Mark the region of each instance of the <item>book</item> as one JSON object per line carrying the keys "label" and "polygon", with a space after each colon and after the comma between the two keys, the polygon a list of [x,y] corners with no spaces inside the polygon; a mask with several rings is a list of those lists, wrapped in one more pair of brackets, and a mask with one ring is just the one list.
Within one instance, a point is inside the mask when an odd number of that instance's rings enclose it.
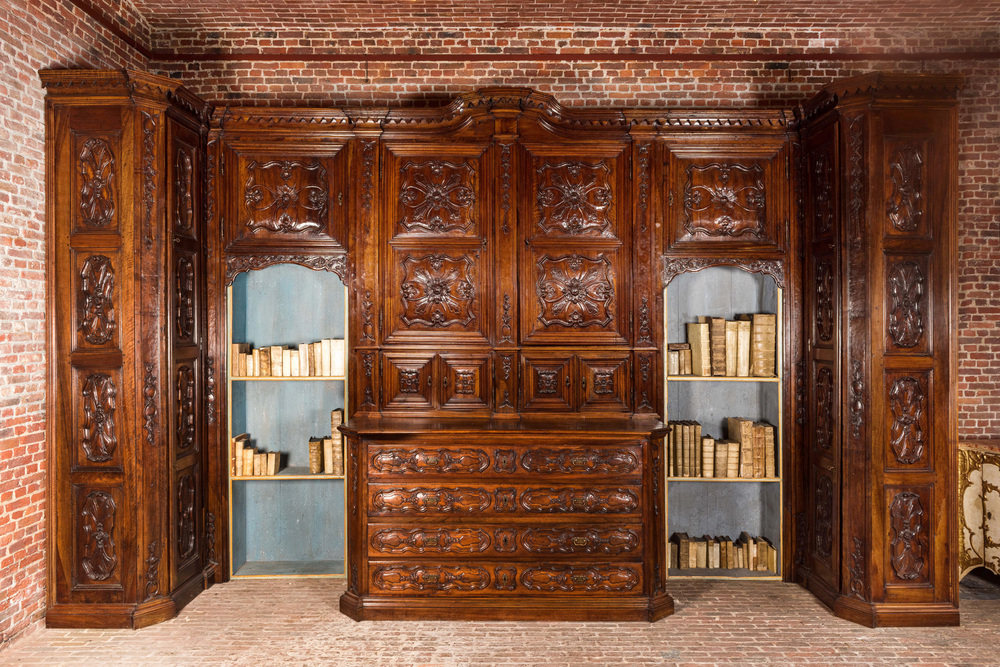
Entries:
{"label": "book", "polygon": [[680,371],[682,375],[692,375],[692,352],[690,348],[680,350]]}
{"label": "book", "polygon": [[258,453],[253,453],[253,476],[259,476],[263,475],[263,467],[262,456],[266,457],[266,454]]}
{"label": "book", "polygon": [[727,440],[728,449],[727,462],[727,467],[726,478],[739,478],[739,466],[740,444],[738,441],[732,440]]}
{"label": "book", "polygon": [[268,452],[267,455],[266,475],[276,475],[278,471],[280,459],[280,454],[276,452]]}
{"label": "book", "polygon": [[765,456],[764,467],[764,476],[768,478],[774,478],[777,476],[776,463],[776,456],[774,430],[773,426],[767,423],[763,424],[765,431],[764,456]]}
{"label": "book", "polygon": [[688,569],[690,566],[690,542],[688,534],[683,532],[681,533],[675,533],[674,537],[676,538],[678,546],[678,554],[677,569]]}
{"label": "book", "polygon": [[339,433],[338,428],[343,422],[343,411],[340,407],[331,411],[331,434],[336,435]]}
{"label": "book", "polygon": [[323,438],[310,437],[308,445],[309,450],[309,472],[312,474],[318,474],[323,471],[322,458]]}
{"label": "book", "polygon": [[713,443],[714,453],[714,458],[712,471],[715,478],[724,478],[727,476],[728,464],[728,442],[725,440],[717,440]]}
{"label": "book", "polygon": [[704,537],[695,543],[697,546],[697,561],[695,567],[702,568],[707,568],[707,541]]}
{"label": "book", "polygon": [[680,433],[680,427],[675,421],[672,425],[671,438],[674,455],[673,466],[673,477],[680,477],[683,475],[682,464],[682,455],[683,439]]}
{"label": "book", "polygon": [[325,376],[331,376],[331,339],[321,339],[321,370],[320,375]]}
{"label": "book", "polygon": [[292,350],[289,350],[290,364],[290,371],[289,375],[292,377],[300,377],[301,373],[299,352],[296,348]]}
{"label": "book", "polygon": [[751,343],[751,322],[747,319],[742,319],[747,316],[743,316],[736,321],[737,327],[737,370],[736,375],[739,377],[748,377],[750,373]]}
{"label": "book", "polygon": [[702,458],[701,451],[702,427],[700,423],[696,422],[691,422],[693,431],[692,434],[692,450],[691,454],[692,462],[692,476],[697,477],[702,477]]}
{"label": "book", "polygon": [[271,377],[271,360],[269,347],[260,349],[260,377]]}
{"label": "book", "polygon": [[713,317],[709,319],[710,353],[710,360],[713,376],[726,376],[726,319]]}
{"label": "book", "polygon": [[686,324],[688,341],[691,346],[692,356],[692,374],[698,376],[708,376],[712,375],[709,323],[690,323]]}
{"label": "book", "polygon": [[667,372],[668,376],[680,375],[680,351],[676,350],[668,350],[668,355]]}
{"label": "book", "polygon": [[282,348],[279,346],[270,346],[270,355],[271,373],[273,377],[280,377],[283,375],[282,368]]}
{"label": "book", "polygon": [[753,478],[753,422],[739,418],[727,418],[727,429],[729,439],[737,441],[739,445],[739,478]]}
{"label": "book", "polygon": [[751,375],[759,377],[775,377],[776,315],[758,313],[752,315],[751,340]]}
{"label": "book", "polygon": [[725,376],[730,377],[737,376],[738,331],[738,322],[734,321],[725,321]]}
{"label": "book", "polygon": [[252,369],[250,375],[256,377],[260,376],[260,349],[253,349],[251,353],[251,363]]}
{"label": "book", "polygon": [[679,544],[675,541],[675,537],[672,537],[668,543],[669,547],[667,555],[667,569],[674,569],[678,568],[679,554]]}
{"label": "book", "polygon": [[331,437],[323,439],[323,470],[324,474],[334,474],[334,439]]}
{"label": "book", "polygon": [[754,423],[752,428],[753,438],[752,463],[753,469],[753,478],[764,478],[764,467],[765,429],[763,423]]}
{"label": "book", "polygon": [[346,341],[343,339],[333,339],[331,342],[331,375],[338,377],[344,377],[346,374],[345,364],[346,360]]}
{"label": "book", "polygon": [[253,447],[245,446],[243,450],[243,464],[241,476],[253,476],[254,455],[256,451]]}
{"label": "book", "polygon": [[282,347],[281,350],[281,361],[282,377],[292,377],[291,356],[291,349]]}
{"label": "book", "polygon": [[299,364],[298,368],[300,377],[309,377],[309,345],[305,343],[298,345],[298,360]]}
{"label": "book", "polygon": [[231,439],[231,461],[230,472],[232,477],[238,477],[242,475],[243,467],[243,448],[249,444],[249,436],[246,432],[236,436]]}
{"label": "book", "polygon": [[715,439],[706,436],[701,438],[701,456],[702,464],[701,477],[714,477],[715,451]]}

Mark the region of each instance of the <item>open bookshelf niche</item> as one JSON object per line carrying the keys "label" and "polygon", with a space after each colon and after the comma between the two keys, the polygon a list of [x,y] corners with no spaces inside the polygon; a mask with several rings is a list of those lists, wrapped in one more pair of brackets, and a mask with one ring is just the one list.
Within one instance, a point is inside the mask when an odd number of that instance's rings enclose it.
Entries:
{"label": "open bookshelf niche", "polygon": [[[228,375],[229,417],[229,443],[237,434],[249,434],[249,444],[262,451],[279,453],[280,463],[277,473],[269,476],[230,475],[230,529],[232,576],[343,576],[345,569],[345,488],[343,474],[310,473],[309,438],[331,436],[331,410],[340,409],[346,413],[347,385],[343,372],[321,376],[306,376],[303,370],[298,377],[252,377],[248,371]],[[332,339],[346,340],[346,288],[336,274],[289,264],[281,264],[237,275],[229,291],[229,330],[230,369],[240,368],[233,358],[234,343],[262,350],[274,345],[297,349],[300,344]],[[346,357],[337,364],[337,369],[346,368]]]}
{"label": "open bookshelf niche", "polygon": [[[692,540],[730,538],[735,544],[742,533],[754,538],[763,538],[774,548],[773,569],[729,568],[724,553],[721,567],[678,567],[676,546],[669,545],[669,577],[781,578],[783,481],[781,477],[782,425],[782,292],[770,276],[752,273],[728,265],[675,276],[665,290],[666,344],[688,342],[688,323],[698,322],[699,316],[734,321],[741,314],[774,314],[774,374],[769,376],[736,376],[678,374],[665,363],[666,422],[700,423],[701,435],[717,441],[740,439],[729,431],[728,418],[742,418],[759,425],[770,425],[773,445],[769,474],[748,472],[743,476],[700,477],[692,460],[690,476],[673,473],[671,443],[667,440],[667,540],[677,542],[675,535],[685,534]],[[700,448],[688,459],[701,459]]]}

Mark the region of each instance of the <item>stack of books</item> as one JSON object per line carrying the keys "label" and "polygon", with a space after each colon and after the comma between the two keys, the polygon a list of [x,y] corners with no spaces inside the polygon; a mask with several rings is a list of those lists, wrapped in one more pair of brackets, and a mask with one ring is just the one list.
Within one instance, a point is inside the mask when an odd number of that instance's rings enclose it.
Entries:
{"label": "stack of books", "polygon": [[773,426],[767,423],[738,418],[727,418],[728,439],[718,439],[702,434],[702,425],[694,421],[672,421],[668,423],[667,456],[667,474],[671,477],[716,478],[745,478],[772,479],[776,477],[776,446]]}
{"label": "stack of books", "polygon": [[751,315],[739,315],[735,321],[728,321],[723,318],[698,317],[698,322],[686,324],[688,342],[668,344],[667,375],[683,375],[733,377],[776,377],[776,315],[760,313]]}
{"label": "stack of books", "polygon": [[304,343],[294,347],[288,346],[272,346],[256,349],[245,343],[233,343],[231,350],[231,377],[344,377],[346,372],[346,342],[342,339],[325,339],[314,343]]}
{"label": "stack of books", "polygon": [[741,569],[778,574],[778,557],[777,550],[770,541],[762,537],[752,537],[744,530],[736,541],[726,536],[703,536],[699,538],[690,538],[687,533],[674,533],[669,540],[668,568],[681,570],[698,568],[711,569]]}
{"label": "stack of books", "polygon": [[323,474],[341,476],[345,475],[344,464],[344,453],[342,435],[337,428],[343,421],[343,410],[336,409],[331,412],[331,435],[324,437],[312,437],[309,441],[309,470],[311,474]]}
{"label": "stack of books", "polygon": [[280,452],[263,452],[250,445],[250,437],[246,432],[231,438],[231,466],[230,473],[232,477],[269,476],[276,475],[280,469],[282,456]]}

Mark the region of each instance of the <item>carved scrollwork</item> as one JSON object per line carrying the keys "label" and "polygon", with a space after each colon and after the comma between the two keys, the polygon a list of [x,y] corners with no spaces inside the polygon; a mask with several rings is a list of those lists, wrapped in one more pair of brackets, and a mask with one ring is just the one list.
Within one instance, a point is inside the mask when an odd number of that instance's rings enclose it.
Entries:
{"label": "carved scrollwork", "polygon": [[390,591],[474,591],[486,589],[490,582],[490,575],[483,567],[473,566],[394,566],[377,567],[372,576],[372,584],[374,588]]}
{"label": "carved scrollwork", "polygon": [[833,445],[833,378],[831,369],[825,366],[818,369],[816,381],[816,415],[815,436],[817,446],[828,452]]}
{"label": "carved scrollwork", "polygon": [[144,241],[146,249],[151,249],[153,244],[154,226],[153,217],[156,205],[156,192],[158,177],[156,150],[157,118],[143,110],[142,115],[142,130],[143,134],[142,155],[142,194]]}
{"label": "carved scrollwork", "polygon": [[90,228],[104,228],[113,221],[115,213],[115,197],[114,193],[116,160],[110,145],[104,139],[92,138],[85,142],[78,156],[78,170],[80,178],[79,201],[79,210],[82,222]]}
{"label": "carved scrollwork", "polygon": [[833,170],[831,157],[829,151],[824,149],[817,152],[813,157],[812,169],[813,185],[813,223],[816,236],[822,236],[831,232],[834,214],[833,187]]}
{"label": "carved scrollwork", "polygon": [[902,232],[913,232],[918,228],[923,214],[923,173],[924,157],[920,146],[913,144],[904,144],[896,147],[889,159],[889,170],[888,177],[891,190],[886,207],[888,218],[893,227]]}
{"label": "carved scrollwork", "polygon": [[498,488],[495,492],[494,512],[512,512],[516,511],[517,507],[516,499],[517,495],[516,489],[512,488]]}
{"label": "carved scrollwork", "polygon": [[893,420],[890,432],[890,445],[897,461],[903,464],[914,464],[922,458],[924,451],[924,437],[923,426],[925,406],[925,396],[918,378],[907,376],[895,380],[889,392],[889,402]]}
{"label": "carved scrollwork", "polygon": [[638,404],[636,408],[637,412],[645,410],[652,410],[653,406],[649,396],[652,391],[650,382],[652,377],[652,366],[653,354],[638,354],[637,356],[640,374],[641,386]]}
{"label": "carved scrollwork", "polygon": [[612,321],[615,292],[615,277],[610,260],[602,254],[593,259],[575,254],[556,257],[544,256],[537,261],[538,279],[536,290],[540,311],[537,319],[545,326],[585,327],[591,325],[606,326]]}
{"label": "carved scrollwork", "polygon": [[764,234],[766,203],[763,169],[758,163],[751,166],[727,163],[713,163],[705,165],[689,165],[686,170],[687,180],[685,184],[683,201],[684,217],[683,225],[688,234],[703,234],[709,236],[737,236],[747,235],[758,237]]}
{"label": "carved scrollwork", "polygon": [[651,327],[650,310],[647,296],[642,296],[639,311],[639,323],[637,335],[637,344],[644,344],[642,343],[652,344],[652,334]]}
{"label": "carved scrollwork", "polygon": [[116,513],[116,505],[112,496],[104,491],[93,491],[88,494],[81,513],[81,523],[83,542],[83,555],[81,561],[82,572],[92,581],[104,581],[111,577],[116,569],[117,559],[113,537]]}
{"label": "carved scrollwork", "polygon": [[256,254],[252,255],[231,255],[227,256],[226,273],[226,285],[231,284],[236,275],[243,272],[262,269],[272,265],[283,263],[291,263],[303,266],[310,269],[328,271],[334,273],[346,284],[347,280],[347,263],[345,254],[327,255],[293,255],[287,254],[265,255]]}
{"label": "carved scrollwork", "polygon": [[520,577],[521,584],[527,589],[538,591],[609,591],[620,592],[633,590],[640,582],[638,573],[630,567],[604,566],[594,566],[588,567],[556,566],[527,568]]}
{"label": "carved scrollwork", "polygon": [[832,339],[834,324],[833,293],[833,274],[831,262],[829,258],[824,257],[819,259],[816,264],[815,293],[815,321],[817,338],[828,343]]}
{"label": "carved scrollwork", "polygon": [[512,329],[511,302],[510,295],[505,293],[503,301],[501,317],[500,338],[500,343],[508,342],[512,342]]}
{"label": "carved scrollwork", "polygon": [[206,356],[206,364],[205,368],[206,380],[206,412],[207,420],[209,425],[214,425],[216,420],[216,387],[214,358],[211,356]]}
{"label": "carved scrollwork", "polygon": [[185,475],[179,479],[177,496],[178,508],[178,518],[177,535],[178,555],[180,559],[185,559],[191,556],[194,551],[196,543],[195,526],[195,506],[196,492],[193,476]]}
{"label": "carved scrollwork", "polygon": [[851,564],[849,568],[849,584],[850,594],[863,601],[867,599],[866,592],[866,561],[862,542],[859,538],[853,537],[853,549],[851,553]]}
{"label": "carved scrollwork", "polygon": [[578,474],[582,473],[595,474],[628,474],[636,472],[640,467],[640,461],[632,451],[621,449],[560,449],[536,448],[523,454],[520,462],[523,469],[529,472],[546,474],[553,473]]}
{"label": "carved scrollwork", "polygon": [[891,536],[890,547],[890,561],[898,579],[911,580],[921,577],[925,562],[923,557],[926,544],[926,528],[924,524],[924,509],[919,496],[911,492],[900,492],[895,495],[889,511]]}
{"label": "carved scrollwork", "polygon": [[865,408],[864,399],[864,380],[862,363],[858,360],[852,360],[852,373],[850,389],[850,416],[851,434],[853,438],[859,438],[864,424],[864,412]]}
{"label": "carved scrollwork", "polygon": [[147,557],[145,561],[146,566],[145,601],[149,600],[157,596],[159,591],[159,583],[158,566],[160,559],[160,550],[158,540],[153,540],[147,547]]}
{"label": "carved scrollwork", "polygon": [[538,211],[537,226],[546,234],[556,233],[578,236],[609,236],[612,220],[609,215],[613,204],[613,193],[611,185],[612,169],[608,163],[602,160],[595,163],[572,161],[553,164],[544,162],[536,168],[537,187],[536,200]]}
{"label": "carved scrollwork", "polygon": [[826,474],[820,474],[817,478],[815,497],[814,517],[815,545],[816,553],[827,560],[832,556],[833,540],[833,485],[831,479]]}
{"label": "carved scrollwork", "polygon": [[319,161],[308,163],[288,160],[270,161],[262,164],[252,159],[247,165],[248,178],[244,188],[243,201],[248,216],[243,225],[253,234],[263,229],[277,233],[300,233],[320,231],[326,222],[329,200],[327,171]]}
{"label": "carved scrollwork", "polygon": [[78,297],[79,311],[79,330],[83,332],[85,341],[95,345],[100,345],[111,341],[116,331],[116,314],[114,306],[115,273],[110,259],[103,255],[92,255],[85,262],[80,274],[81,285]]}
{"label": "carved scrollwork", "polygon": [[371,538],[371,545],[377,552],[392,554],[426,553],[439,554],[469,554],[482,553],[490,547],[491,539],[487,532],[478,528],[428,528],[407,529],[397,528],[384,528],[377,531]]}
{"label": "carved scrollwork", "polygon": [[[500,356],[502,367],[504,383],[509,382],[513,368],[513,355],[502,355]],[[507,387],[510,385],[505,384],[505,387],[502,399],[499,407],[502,408],[506,407],[512,409],[514,407],[511,401],[510,391]]]}
{"label": "carved scrollwork", "polygon": [[177,432],[178,439],[177,446],[182,451],[192,449],[195,445],[195,378],[193,369],[189,366],[183,365],[177,369],[177,413],[178,417]]}
{"label": "carved scrollwork", "polygon": [[504,142],[501,146],[501,195],[502,225],[501,229],[504,234],[509,234],[511,230],[510,223],[511,197],[512,169],[511,149],[513,144]]}
{"label": "carved scrollwork", "polygon": [[476,318],[473,307],[476,296],[476,289],[473,279],[475,263],[470,255],[451,256],[437,253],[418,257],[408,254],[401,261],[403,276],[399,292],[403,303],[402,321],[409,326],[416,324],[437,328],[443,328],[455,325],[466,326]]}
{"label": "carved scrollwork", "polygon": [[520,504],[523,509],[530,512],[557,513],[618,514],[636,512],[639,507],[639,497],[632,491],[625,489],[573,489],[540,488],[536,489],[528,489],[521,495]]}
{"label": "carved scrollwork", "polygon": [[904,348],[912,348],[918,345],[924,333],[924,317],[921,307],[925,292],[925,278],[918,264],[912,261],[903,261],[893,264],[888,271],[888,282],[891,305],[889,315],[889,333],[896,346]]}
{"label": "carved scrollwork", "polygon": [[372,206],[374,191],[374,167],[377,143],[375,140],[361,141],[362,149],[362,166],[361,199],[362,207],[365,212],[371,212]]}
{"label": "carved scrollwork", "polygon": [[151,448],[155,443],[156,424],[157,410],[156,401],[157,383],[154,364],[150,363],[145,363],[145,371],[143,395],[144,399],[143,419],[143,423],[147,443]]}
{"label": "carved scrollwork", "polygon": [[215,547],[216,543],[216,532],[215,515],[211,512],[206,512],[206,516],[204,536],[204,540],[206,548],[206,562],[212,564],[217,564]]}
{"label": "carved scrollwork", "polygon": [[697,272],[715,266],[735,266],[749,272],[770,275],[774,280],[778,287],[784,287],[783,261],[779,260],[745,260],[734,258],[716,257],[712,258],[676,257],[668,257],[664,259],[663,280],[665,285],[679,274],[689,272]]}
{"label": "carved scrollwork", "polygon": [[190,232],[194,219],[194,171],[192,151],[188,148],[179,145],[175,160],[175,227],[181,231]]}
{"label": "carved scrollwork", "polygon": [[375,360],[375,353],[362,353],[361,358],[365,376],[363,399],[360,407],[375,407],[373,385],[373,379]]}
{"label": "carved scrollwork", "polygon": [[82,445],[87,459],[92,462],[106,462],[112,459],[117,443],[115,431],[115,417],[117,390],[111,377],[104,373],[92,373],[86,377],[82,391],[84,420],[83,424]]}
{"label": "carved scrollwork", "polygon": [[370,466],[375,472],[392,474],[411,473],[483,473],[489,466],[489,456],[482,449],[462,448],[457,449],[441,448],[415,448],[413,449],[393,449],[376,451],[372,456]]}
{"label": "carved scrollwork", "polygon": [[473,161],[454,163],[442,160],[431,160],[423,162],[407,161],[400,169],[400,190],[399,199],[402,215],[398,223],[399,227],[408,233],[440,234],[467,233],[476,222],[476,198],[478,173]]}
{"label": "carved scrollwork", "polygon": [[372,497],[372,506],[375,510],[383,512],[452,513],[471,513],[486,511],[492,503],[492,495],[484,489],[469,487],[457,488],[414,488],[406,489],[390,488],[377,491]]}
{"label": "carved scrollwork", "polygon": [[195,321],[195,273],[194,264],[190,257],[179,255],[177,259],[176,274],[176,324],[178,337],[189,340],[193,337]]}
{"label": "carved scrollwork", "polygon": [[610,554],[615,555],[634,552],[639,548],[640,541],[639,532],[625,528],[603,528],[599,527],[585,528],[556,527],[552,528],[530,528],[523,533],[519,541],[525,550],[532,553],[555,554]]}

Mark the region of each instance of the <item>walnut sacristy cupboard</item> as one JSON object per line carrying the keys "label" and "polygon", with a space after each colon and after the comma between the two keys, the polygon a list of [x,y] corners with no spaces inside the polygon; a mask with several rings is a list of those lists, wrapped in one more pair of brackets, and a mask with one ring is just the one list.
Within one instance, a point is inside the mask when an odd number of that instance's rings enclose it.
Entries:
{"label": "walnut sacristy cupboard", "polygon": [[[722,270],[735,284],[763,285],[778,319],[777,374],[761,386],[779,423],[776,477],[751,488],[766,489],[768,538],[779,552],[773,571],[808,588],[843,617],[872,626],[958,623],[956,495],[956,94],[959,78],[878,73],[832,83],[794,112],[778,109],[569,108],[531,89],[494,88],[465,93],[441,108],[213,108],[172,81],[134,71],[42,71],[47,92],[49,524],[47,623],[52,626],[139,627],[170,618],[200,590],[233,574],[234,518],[229,446],[234,370],[229,362],[235,277],[283,263],[336,273],[347,292],[336,304],[307,293],[310,280],[274,292],[294,301],[304,323],[345,301],[347,349],[344,493],[326,492],[312,514],[347,517],[342,611],[354,618],[656,620],[672,612],[667,555],[666,409],[666,289],[720,291],[720,284],[679,277]],[[725,410],[739,383],[717,383],[709,401]],[[696,510],[669,491],[671,524]],[[741,508],[720,504],[702,517],[722,523]]]}

